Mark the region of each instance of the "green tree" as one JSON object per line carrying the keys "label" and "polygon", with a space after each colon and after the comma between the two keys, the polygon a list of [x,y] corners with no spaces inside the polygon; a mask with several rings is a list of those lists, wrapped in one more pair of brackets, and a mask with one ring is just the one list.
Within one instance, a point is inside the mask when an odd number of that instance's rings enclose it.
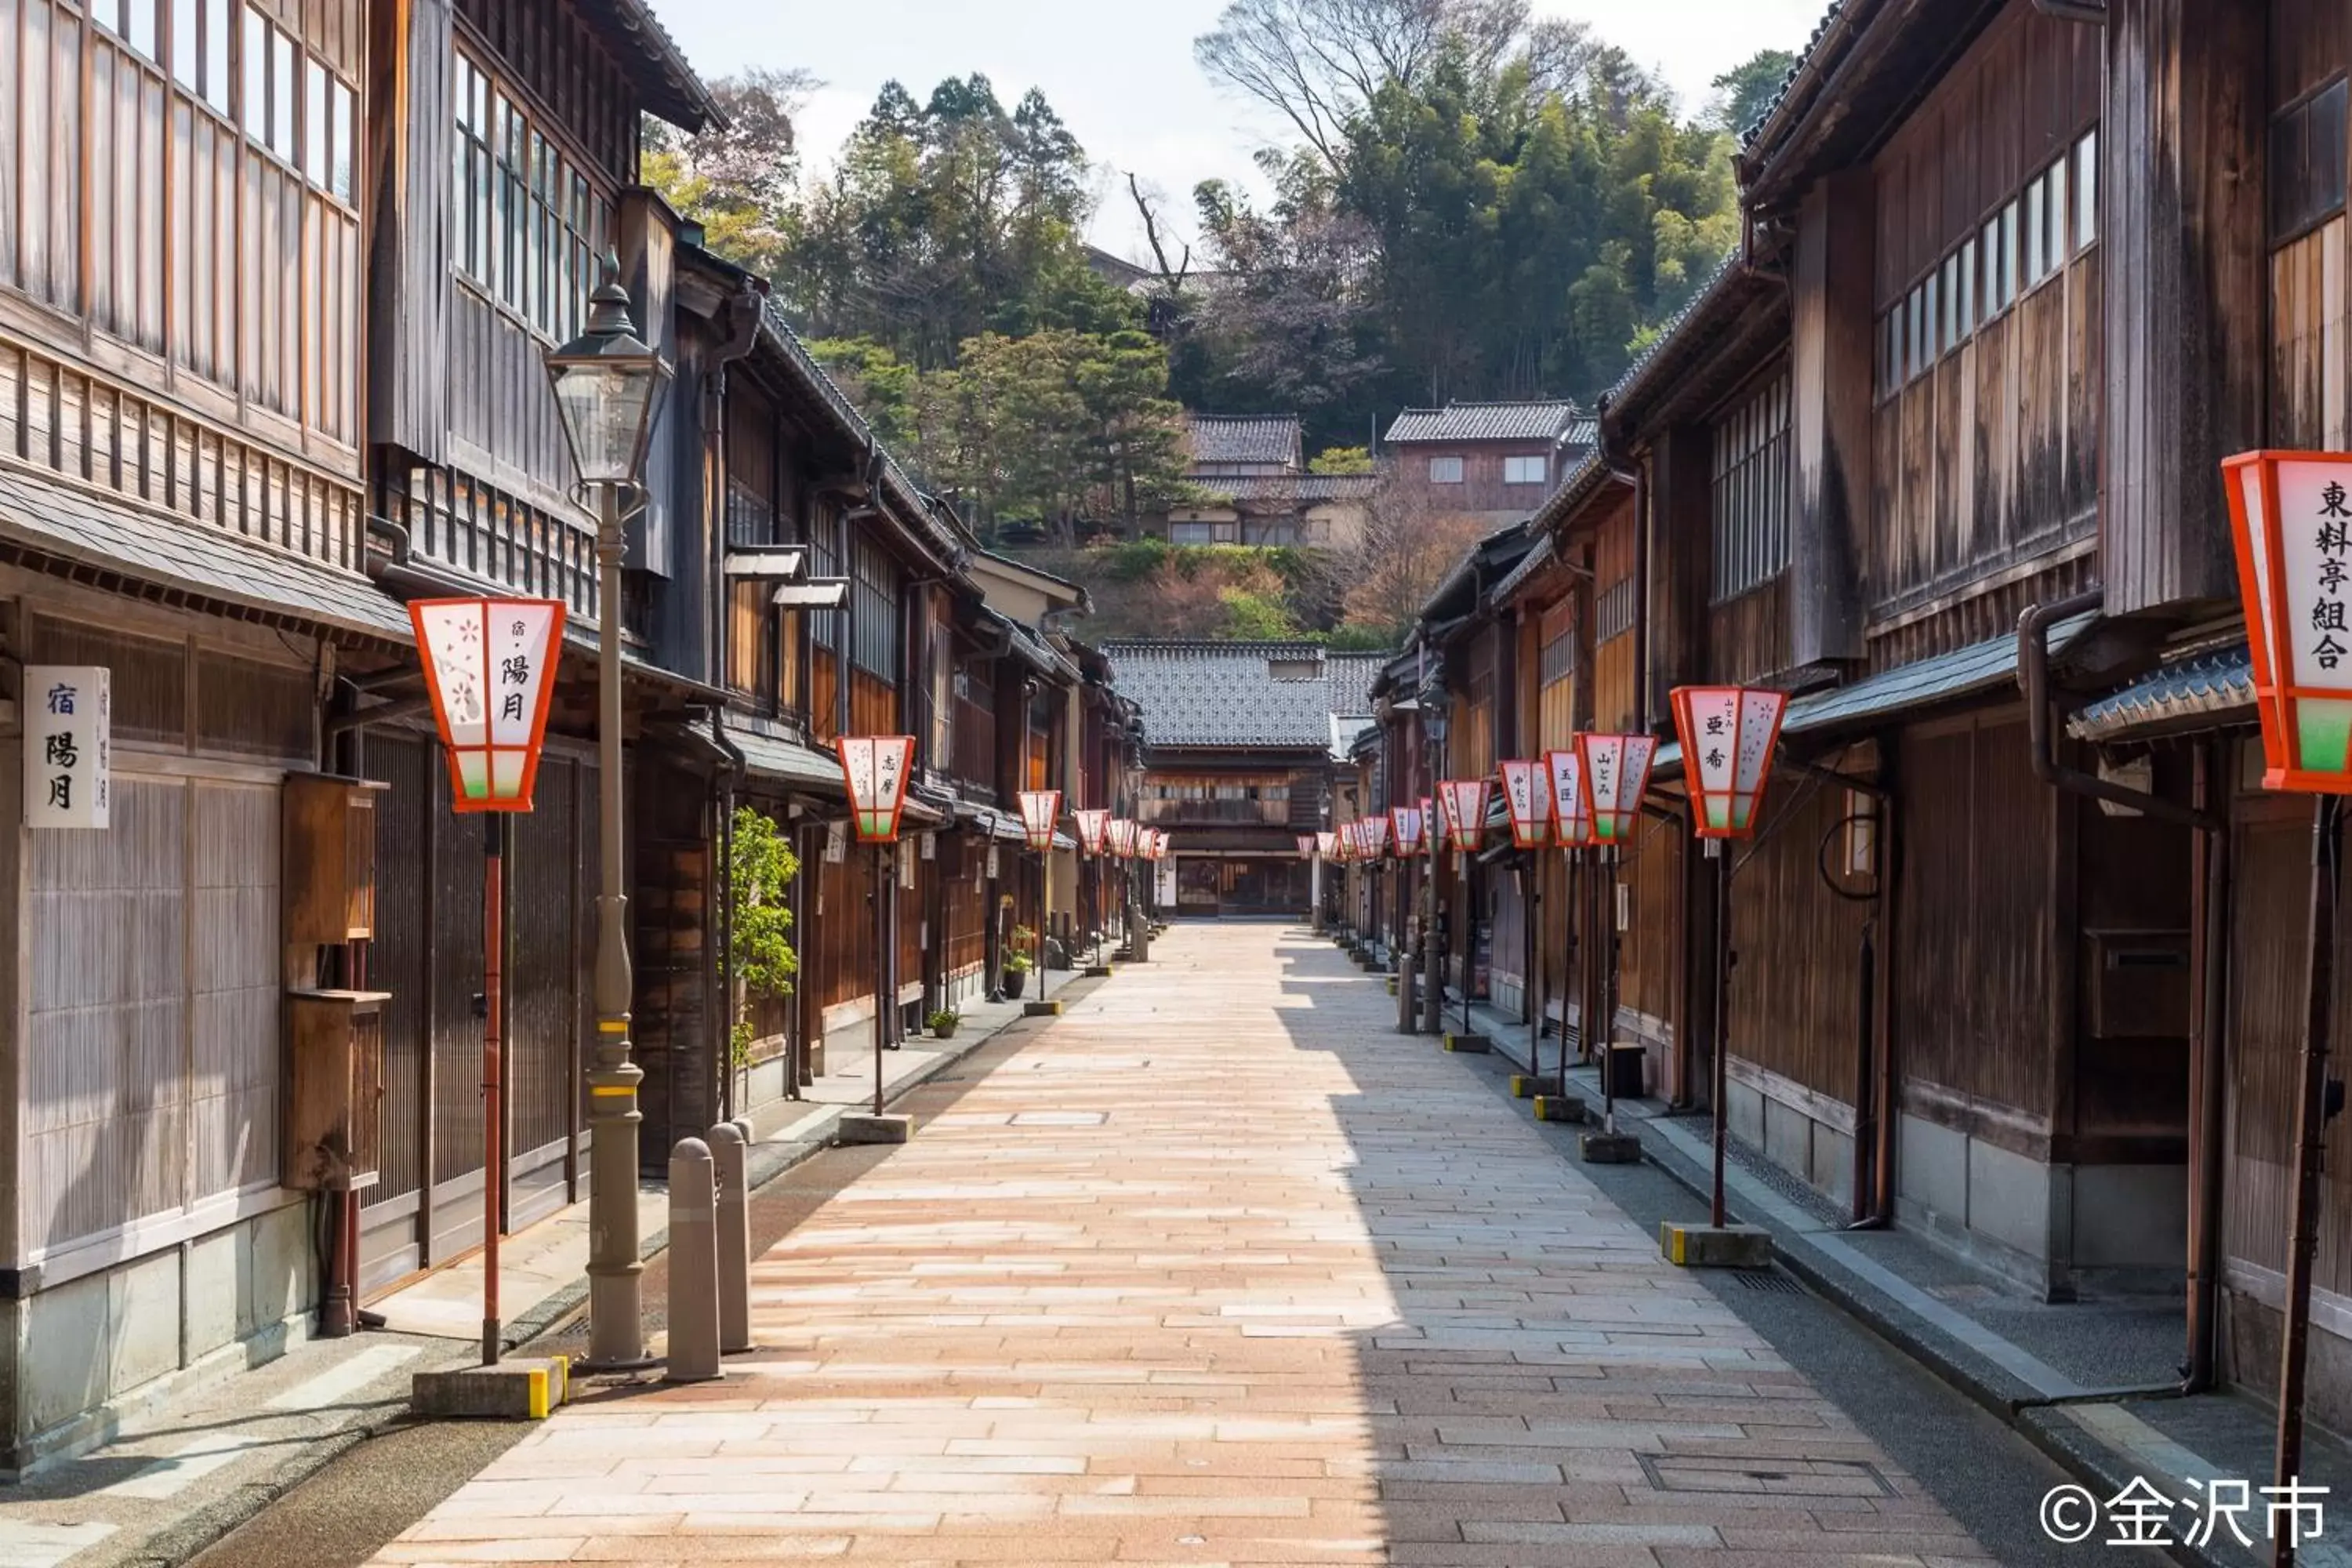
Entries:
{"label": "green tree", "polygon": [[1716,99],[1710,109],[1710,117],[1717,127],[1738,135],[1755,124],[1777,98],[1797,61],[1797,55],[1788,50],[1766,49],[1713,80]]}
{"label": "green tree", "polygon": [[737,1070],[748,1066],[756,1029],[748,1013],[749,1003],[789,996],[797,977],[797,957],[791,942],[793,921],[788,892],[800,866],[785,836],[770,817],[749,806],[739,806],[734,814],[729,863],[730,946],[737,995],[732,999],[731,1057]]}
{"label": "green tree", "polygon": [[1326,448],[1308,461],[1308,470],[1311,474],[1328,476],[1368,475],[1375,472],[1375,465],[1369,448],[1362,447],[1335,447]]}

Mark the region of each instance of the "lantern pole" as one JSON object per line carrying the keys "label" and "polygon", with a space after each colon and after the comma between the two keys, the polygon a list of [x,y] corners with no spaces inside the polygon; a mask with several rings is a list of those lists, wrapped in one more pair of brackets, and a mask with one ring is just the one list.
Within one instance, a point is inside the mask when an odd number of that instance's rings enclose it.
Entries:
{"label": "lantern pole", "polygon": [[1732,858],[1723,839],[1706,839],[1706,855],[1717,861],[1714,968],[1715,1056],[1712,1065],[1711,1112],[1713,1127],[1711,1224],[1718,1231],[1726,1226],[1725,1178],[1727,1116],[1727,1110],[1728,1041],[1728,981],[1734,960],[1731,941],[1731,894]]}
{"label": "lantern pole", "polygon": [[1413,941],[1413,913],[1416,907],[1416,876],[1413,858],[1401,843],[1397,866],[1397,882],[1392,900],[1394,906],[1391,916],[1398,975],[1398,1001],[1397,1033],[1414,1034],[1418,999],[1419,955]]}
{"label": "lantern pole", "polygon": [[[1564,963],[1560,977],[1562,990],[1563,1017],[1559,1037],[1558,1073],[1552,1086],[1556,1092],[1566,1096],[1570,1064],[1565,1006],[1578,982],[1579,929],[1580,922],[1578,896],[1583,886],[1579,854],[1572,846],[1564,852],[1564,879],[1562,911],[1564,943]],[[1576,997],[1581,1005],[1580,991]]]}
{"label": "lantern pole", "polygon": [[[2313,1278],[2317,1249],[2324,1140],[2329,1113],[2327,1072],[2337,921],[2336,872],[2340,833],[2339,803],[2335,795],[2323,794],[2315,798],[2304,1069],[2298,1101],[2296,1177],[2287,1261],[2285,1322],[2279,1391],[2274,1481],[2281,1489],[2299,1483],[2303,1453],[2305,1391]],[[2273,1564],[2281,1568],[2294,1562],[2294,1531],[2273,1534]]]}
{"label": "lantern pole", "polygon": [[484,1316],[482,1329],[482,1365],[496,1366],[500,1359],[502,1331],[499,1297],[502,1175],[503,1172],[502,1034],[503,867],[507,813],[495,811],[485,814],[483,1089],[485,1126],[484,1260]]}
{"label": "lantern pole", "polygon": [[1613,843],[1599,852],[1597,859],[1602,874],[1596,877],[1596,948],[1604,957],[1598,973],[1600,1068],[1603,1090],[1603,1133],[1615,1134],[1614,1100],[1613,1028],[1621,956],[1616,918],[1616,870],[1620,850]]}
{"label": "lantern pole", "polygon": [[1045,846],[1040,851],[1041,913],[1039,925],[1034,935],[1036,969],[1038,973],[1038,1002],[1043,1003],[1047,996],[1048,984],[1045,947],[1047,931],[1052,916],[1052,849],[1050,828]]}
{"label": "lantern pole", "polygon": [[889,994],[889,952],[892,935],[887,903],[890,872],[886,858],[890,847],[879,841],[872,846],[874,875],[873,900],[876,913],[877,966],[876,1008],[873,1033],[874,1055],[874,1117],[885,1116],[884,1068],[888,1015],[894,999]]}

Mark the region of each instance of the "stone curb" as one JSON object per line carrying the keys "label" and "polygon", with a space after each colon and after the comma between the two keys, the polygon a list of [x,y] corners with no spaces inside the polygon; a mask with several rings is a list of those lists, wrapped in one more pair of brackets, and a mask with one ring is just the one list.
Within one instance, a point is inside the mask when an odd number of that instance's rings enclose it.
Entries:
{"label": "stone curb", "polygon": [[[362,1416],[306,1442],[265,1478],[247,1482],[155,1531],[137,1552],[121,1560],[121,1568],[181,1568],[342,1457],[371,1440],[424,1421],[413,1415],[404,1400],[381,1413]],[[747,1185],[755,1193],[835,1143],[830,1130],[856,1106],[841,1106],[810,1135],[784,1142],[754,1144]],[[505,1324],[504,1349],[513,1351],[562,1327],[587,1305],[588,1289],[584,1279],[551,1295]],[[1014,1026],[1033,1021],[1015,1016],[988,1033],[957,1044],[888,1091],[890,1101],[926,1085]],[[667,1247],[667,1228],[645,1236],[640,1246],[640,1259],[649,1260]],[[446,1364],[465,1365],[465,1356]]]}
{"label": "stone curb", "polygon": [[[1773,1236],[1777,1263],[1873,1333],[2003,1422],[2074,1479],[2105,1498],[2118,1492],[2139,1473],[2125,1457],[2064,1416],[2061,1406],[2084,1399],[2055,1399],[1960,1344],[1822,1255],[1809,1236],[1757,1215],[1751,1221]],[[1712,1195],[1712,1171],[1690,1161],[1663,1135],[1643,1139],[1643,1159],[1696,1197]],[[2201,1547],[2176,1545],[2167,1553],[2172,1560],[2203,1568],[2242,1568],[2242,1560],[2221,1557]],[[2096,1390],[2089,1397],[2099,1402],[2162,1397],[2168,1390]],[[1496,1031],[1497,1054],[1513,1066],[1523,1044]],[[1637,1121],[1662,1127],[1672,1120],[1642,1114]],[[1735,1217],[1736,1205],[1727,1203],[1727,1218]]]}

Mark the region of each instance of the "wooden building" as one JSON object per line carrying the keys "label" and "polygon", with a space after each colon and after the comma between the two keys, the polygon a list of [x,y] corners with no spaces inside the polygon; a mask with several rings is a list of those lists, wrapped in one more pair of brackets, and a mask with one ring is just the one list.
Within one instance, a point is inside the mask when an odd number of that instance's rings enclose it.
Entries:
{"label": "wooden building", "polygon": [[1404,409],[1388,425],[1380,452],[1385,503],[1407,517],[1475,516],[1497,526],[1520,521],[1536,511],[1591,447],[1596,426],[1575,405],[1559,400],[1508,403],[1452,403],[1444,407]]}
{"label": "wooden building", "polygon": [[[1532,1027],[1578,1033],[1603,973],[1617,976],[1607,1034],[1643,1047],[1654,1093],[1704,1104],[1714,1052],[1726,1049],[1734,1133],[1862,1218],[1896,1223],[2042,1298],[2185,1292],[2188,1379],[2268,1390],[2275,1374],[2293,1133],[2308,812],[2262,792],[2219,461],[2258,445],[2340,449],[2352,442],[2344,350],[2347,29],[2333,9],[2294,1],[2111,0],[2102,8],[2005,2],[1938,8],[1851,4],[1836,10],[1740,153],[1744,246],[1603,403],[1597,447],[1535,517],[1536,548],[1463,621],[1430,616],[1421,640],[1455,647],[1482,623],[1514,648],[1517,750],[1530,755],[1581,729],[1646,729],[1665,743],[1643,828],[1591,900],[1541,869],[1537,965],[1517,1005]],[[1696,680],[1771,684],[1793,694],[1762,833],[1737,859],[1729,1009],[1712,1017],[1709,868],[1689,844],[1666,693]],[[2316,1293],[2312,1414],[2343,1430],[2352,1420],[2352,1276],[2333,1160]],[[1484,737],[1454,731],[1437,753],[1450,768],[1478,766]],[[1446,697],[1480,707],[1469,660],[1444,659]]]}
{"label": "wooden building", "polygon": [[1335,773],[1370,719],[1370,682],[1384,660],[1378,655],[1331,654],[1316,645],[1127,642],[1105,647],[1120,695],[1136,705],[1147,751],[1137,796],[1137,820],[1172,836],[1172,907],[1179,915],[1305,914],[1310,906],[1310,867],[1297,852],[1297,836],[1328,828]]}
{"label": "wooden building", "polygon": [[1303,451],[1300,422],[1295,416],[1225,416],[1192,415],[1187,422],[1189,497],[1146,521],[1145,531],[1181,545],[1300,546],[1346,549],[1361,536],[1381,480],[1371,473],[1332,475],[1309,472]]}
{"label": "wooden building", "polygon": [[[581,507],[541,358],[577,331],[610,250],[640,331],[675,372],[625,534],[625,868],[646,1163],[727,1111],[763,1112],[879,1012],[896,1028],[982,982],[986,889],[971,888],[975,791],[1001,837],[1006,791],[1066,774],[1073,805],[1125,799],[1128,712],[1065,625],[1076,592],[985,561],[956,516],[907,479],[749,277],[704,252],[698,227],[637,184],[644,116],[697,130],[714,110],[683,58],[642,6],[451,0],[367,8],[352,0],[27,1],[0,22],[0,1060],[13,1077],[0,1134],[14,1198],[0,1209],[0,1309],[11,1328],[0,1384],[0,1468],[19,1469],[94,1441],[122,1408],[179,1381],[270,1354],[373,1294],[479,1243],[487,1180],[516,1229],[585,1194],[582,1063],[598,879],[593,519]],[[513,819],[506,867],[507,1158],[486,1171],[480,1090],[483,822],[454,814],[410,636],[407,600],[492,592],[558,598],[571,613],[533,813]],[[731,1066],[725,872],[734,808],[770,811],[801,848],[799,990],[756,1010],[752,1057]],[[111,826],[80,830],[22,827],[28,666],[111,671]],[[857,728],[918,735],[925,773],[878,928],[869,856],[825,853],[845,810],[830,739]],[[773,604],[776,553],[846,589],[843,609],[780,611]],[[992,731],[967,742],[956,693],[985,691]]]}

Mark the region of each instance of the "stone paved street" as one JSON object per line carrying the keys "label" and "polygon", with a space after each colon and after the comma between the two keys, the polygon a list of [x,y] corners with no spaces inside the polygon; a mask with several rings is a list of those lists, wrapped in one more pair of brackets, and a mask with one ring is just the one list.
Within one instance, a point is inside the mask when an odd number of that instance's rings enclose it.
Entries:
{"label": "stone paved street", "polygon": [[705,1567],[811,1558],[860,1563],[1920,1564],[1991,1560],[1857,1428],[1567,1163],[1468,1061],[1391,1032],[1391,1002],[1327,944],[1272,924],[1177,928],[1154,947],[1155,964],[1122,973],[974,1082],[938,1084],[915,1098],[919,1136],[825,1205],[756,1265],[754,1310],[761,1347],[714,1385],[630,1393],[566,1408],[379,1555],[379,1563],[595,1562]]}

